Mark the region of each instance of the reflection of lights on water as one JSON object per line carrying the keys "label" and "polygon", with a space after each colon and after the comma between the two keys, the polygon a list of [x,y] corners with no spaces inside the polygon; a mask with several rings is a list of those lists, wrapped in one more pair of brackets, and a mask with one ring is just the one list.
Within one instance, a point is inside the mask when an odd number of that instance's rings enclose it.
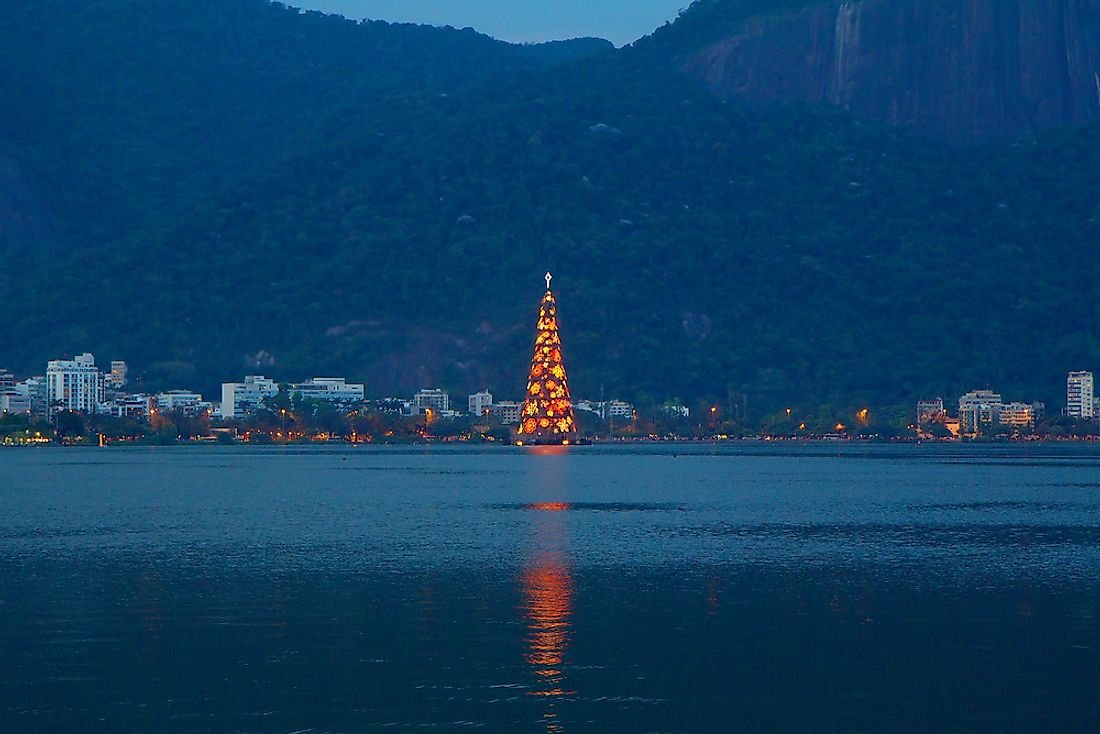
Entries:
{"label": "reflection of lights on water", "polygon": [[[524,572],[521,580],[525,605],[525,614],[528,630],[526,659],[537,678],[536,686],[530,691],[531,695],[553,700],[576,693],[564,688],[564,667],[571,626],[573,582],[570,569],[560,553],[548,553],[538,558],[534,564]],[[559,732],[563,730],[552,705],[543,716],[548,732]]]}
{"label": "reflection of lights on water", "polygon": [[571,503],[559,502],[545,502],[532,504],[525,506],[529,509],[537,511],[556,512],[569,511],[572,507]]}
{"label": "reflection of lights on water", "polygon": [[553,456],[567,454],[569,451],[569,445],[562,444],[550,445],[537,445],[529,447],[529,452],[534,455],[541,456]]}
{"label": "reflection of lights on water", "polygon": [[[546,501],[525,505],[527,509],[534,511],[535,547],[532,558],[520,577],[524,619],[527,629],[525,659],[534,674],[534,683],[528,693],[547,702],[542,718],[547,732],[556,734],[564,730],[556,709],[558,702],[576,693],[566,687],[567,653],[571,637],[573,605],[573,582],[571,566],[566,548],[565,513],[574,508],[570,502]],[[554,482],[542,482],[541,486],[552,486]]]}

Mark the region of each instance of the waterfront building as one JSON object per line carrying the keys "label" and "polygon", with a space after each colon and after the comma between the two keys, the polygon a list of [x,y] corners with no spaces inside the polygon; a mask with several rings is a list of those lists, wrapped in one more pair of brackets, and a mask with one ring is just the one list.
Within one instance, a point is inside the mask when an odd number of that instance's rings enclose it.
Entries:
{"label": "waterfront building", "polygon": [[345,378],[325,377],[315,377],[307,382],[291,385],[286,390],[291,396],[347,406],[364,402],[365,398],[365,385],[347,382]]}
{"label": "waterfront building", "polygon": [[668,403],[661,407],[662,412],[670,417],[686,419],[690,418],[690,407],[680,404]]}
{"label": "waterfront building", "polygon": [[444,389],[438,388],[433,389],[422,389],[415,394],[413,400],[413,407],[417,414],[423,414],[429,409],[437,413],[443,413],[450,410],[450,398],[448,393]]}
{"label": "waterfront building", "polygon": [[971,435],[979,433],[983,427],[998,423],[1003,403],[1002,396],[991,390],[977,390],[966,393],[959,400],[959,417],[962,433]]}
{"label": "waterfront building", "polygon": [[116,417],[143,420],[150,417],[157,405],[155,398],[148,395],[136,394],[122,395],[101,406],[102,413]]}
{"label": "waterfront building", "polygon": [[0,369],[0,413],[30,413],[30,401],[28,396],[22,394],[17,390],[14,375],[6,370]]}
{"label": "waterfront building", "polygon": [[1043,404],[1033,404],[1018,402],[1002,404],[998,419],[1001,424],[1017,428],[1032,427],[1040,420],[1036,407]]}
{"label": "waterfront building", "polygon": [[112,389],[120,389],[126,385],[128,381],[128,367],[126,362],[121,360],[113,360],[111,363],[111,370],[105,377],[105,384]]}
{"label": "waterfront building", "polygon": [[99,405],[103,400],[104,381],[102,374],[95,364],[94,357],[91,353],[85,353],[70,360],[53,360],[48,362],[46,378],[47,386],[47,412],[51,417],[57,410],[67,410],[91,414],[96,413]]}
{"label": "waterfront building", "polygon": [[159,393],[155,396],[153,403],[156,409],[161,412],[178,412],[192,416],[199,415],[211,411],[212,407],[210,403],[203,400],[203,396],[196,392],[181,390],[173,390]]}
{"label": "waterfront building", "polygon": [[468,411],[471,415],[480,417],[490,414],[493,404],[493,396],[487,389],[471,395],[468,398]]}
{"label": "waterfront building", "polygon": [[924,400],[918,401],[916,413],[917,417],[917,425],[921,428],[935,424],[943,424],[947,416],[942,398],[937,398],[933,400]]}
{"label": "waterfront building", "polygon": [[412,405],[411,401],[394,397],[388,397],[375,402],[375,409],[379,412],[384,414],[412,416]]}
{"label": "waterfront building", "polygon": [[617,419],[621,419],[632,420],[634,416],[634,407],[632,404],[618,400],[611,400],[603,404],[603,416],[606,420]]}
{"label": "waterfront building", "polygon": [[1097,417],[1097,403],[1094,391],[1094,382],[1093,373],[1089,371],[1075,371],[1069,373],[1067,377],[1067,399],[1066,416],[1085,419],[1091,419]]}
{"label": "waterfront building", "polygon": [[32,415],[45,416],[48,412],[48,388],[45,376],[30,377],[23,382],[15,384],[15,392],[27,398],[30,404]]}
{"label": "waterfront building", "polygon": [[15,413],[20,413],[31,414],[31,402],[29,397],[13,392],[8,392],[0,393],[0,414]]}
{"label": "waterfront building", "polygon": [[496,416],[502,425],[518,425],[519,423],[523,404],[515,401],[501,401],[491,405],[490,411],[491,415]]}
{"label": "waterfront building", "polygon": [[253,414],[262,405],[264,401],[278,394],[279,388],[274,380],[261,376],[251,375],[245,377],[243,382],[235,383],[223,383],[222,388],[221,417],[226,420],[246,417]]}
{"label": "waterfront building", "polygon": [[573,405],[574,410],[587,412],[599,415],[601,414],[601,408],[602,404],[585,399],[574,402]]}

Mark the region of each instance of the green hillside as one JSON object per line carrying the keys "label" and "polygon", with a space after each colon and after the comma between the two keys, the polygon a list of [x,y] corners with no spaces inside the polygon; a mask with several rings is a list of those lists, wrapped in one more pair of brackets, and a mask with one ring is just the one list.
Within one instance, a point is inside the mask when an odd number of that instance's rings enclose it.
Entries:
{"label": "green hillside", "polygon": [[510,45],[470,31],[349,20],[254,0],[42,0],[31,3],[6,3],[0,10],[0,150],[17,159],[48,201],[65,238],[88,244],[108,240],[176,211],[210,189],[250,173],[295,149],[299,139],[341,110],[383,108],[417,96],[458,93],[493,80],[521,75],[568,58],[611,50],[609,43],[593,40],[535,46]]}
{"label": "green hillside", "polygon": [[[750,406],[887,404],[993,384],[1011,397],[1055,399],[1066,370],[1100,365],[1095,285],[1100,277],[1100,130],[1065,130],[1037,140],[992,147],[954,149],[828,112],[796,108],[750,111],[710,99],[668,61],[677,26],[615,54],[590,44],[556,65],[528,57],[537,51],[485,42],[485,54],[518,54],[530,65],[517,74],[506,59],[495,78],[468,79],[443,96],[425,79],[379,102],[353,104],[351,93],[334,92],[325,115],[299,110],[293,140],[270,134],[263,154],[228,141],[247,137],[229,92],[203,118],[214,131],[239,126],[223,143],[237,162],[224,168],[190,167],[170,187],[131,179],[130,164],[82,161],[69,176],[97,167],[124,192],[143,187],[150,202],[178,186],[180,207],[159,203],[139,226],[69,257],[33,260],[5,285],[14,295],[0,344],[0,361],[25,370],[58,351],[89,350],[130,359],[152,384],[182,381],[204,389],[254,368],[288,378],[329,371],[365,379],[375,395],[440,383],[456,391],[488,385],[503,397],[520,393],[542,273],[554,269],[574,394],[652,400],[749,398]],[[338,21],[267,9],[304,38]],[[434,30],[421,39],[427,46],[467,36]],[[683,44],[694,43],[693,16],[682,17]],[[116,203],[100,219],[128,216],[129,202]],[[83,129],[84,140],[114,140],[106,130]],[[9,129],[24,166],[36,159]],[[71,183],[70,202],[95,182]],[[159,141],[179,161],[187,151]],[[141,108],[153,117],[160,104],[150,100]]]}

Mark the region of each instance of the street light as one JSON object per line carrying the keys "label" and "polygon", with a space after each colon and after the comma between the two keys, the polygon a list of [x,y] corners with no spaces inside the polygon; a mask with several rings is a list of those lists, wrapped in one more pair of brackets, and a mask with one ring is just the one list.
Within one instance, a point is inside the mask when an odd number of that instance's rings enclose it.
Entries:
{"label": "street light", "polygon": [[286,429],[285,425],[286,421],[286,416],[287,412],[285,408],[280,409],[281,419],[281,434],[285,443],[286,440]]}

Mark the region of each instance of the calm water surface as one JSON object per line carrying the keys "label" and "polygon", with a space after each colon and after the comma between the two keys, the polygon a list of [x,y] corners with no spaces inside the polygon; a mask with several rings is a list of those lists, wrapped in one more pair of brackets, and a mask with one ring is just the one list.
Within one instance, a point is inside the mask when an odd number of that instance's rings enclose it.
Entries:
{"label": "calm water surface", "polygon": [[387,730],[520,732],[1096,732],[1100,726],[1100,449],[1035,447],[697,447],[579,447],[562,454],[518,449],[144,449],[0,451],[0,730],[4,732],[315,733]]}

